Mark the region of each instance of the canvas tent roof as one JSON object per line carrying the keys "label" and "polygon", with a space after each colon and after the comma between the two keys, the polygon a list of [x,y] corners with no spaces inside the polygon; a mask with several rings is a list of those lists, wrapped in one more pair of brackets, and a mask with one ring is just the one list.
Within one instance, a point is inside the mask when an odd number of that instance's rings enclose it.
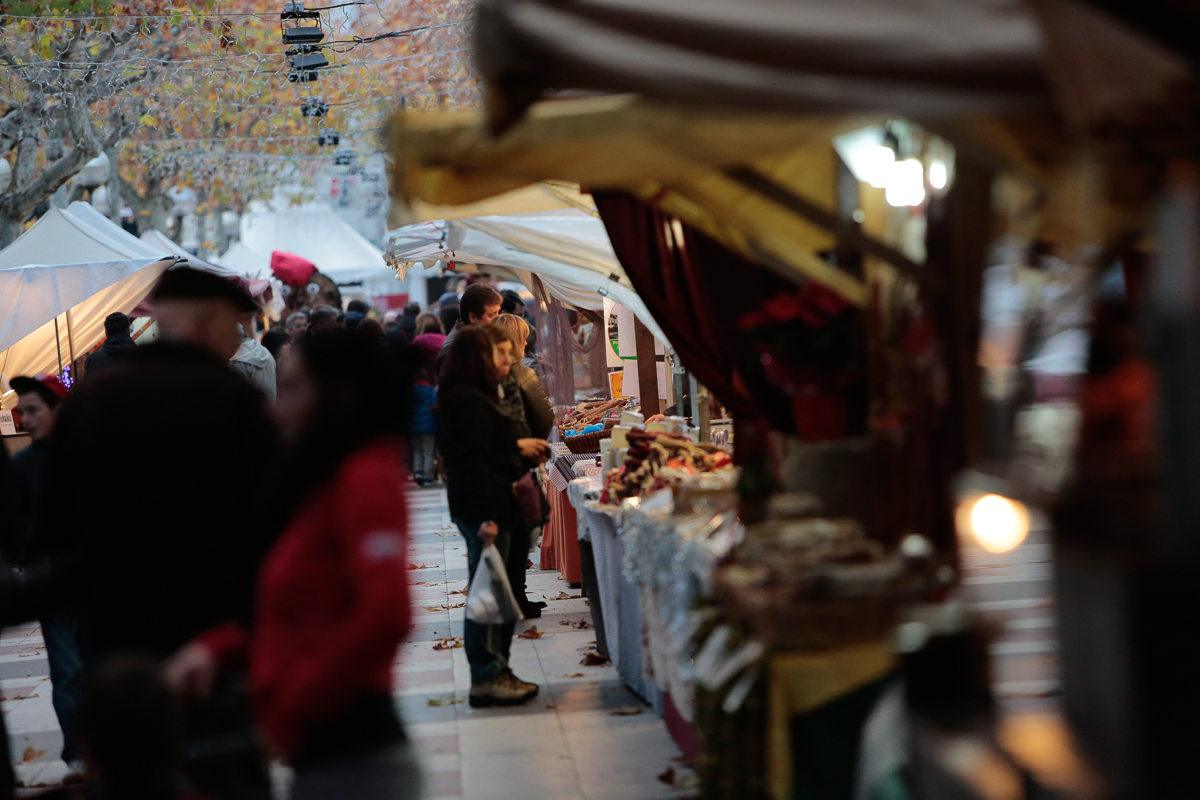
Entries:
{"label": "canvas tent roof", "polygon": [[452,245],[454,259],[472,263],[499,265],[510,269],[528,286],[532,287],[531,275],[537,275],[554,297],[577,308],[601,310],[605,296],[626,307],[642,321],[661,342],[667,339],[636,293],[613,251],[602,221],[589,214],[575,209],[555,212],[478,217],[416,224],[393,232],[390,237],[398,259],[415,261],[446,256],[446,244]]}
{"label": "canvas tent roof", "polygon": [[239,271],[209,262],[190,254],[162,232],[157,230],[147,230],[140,239],[166,254],[174,255],[187,260],[187,266],[234,280],[262,306],[269,304],[275,294],[270,280],[249,278]]}
{"label": "canvas tent roof", "polygon": [[1157,41],[1082,0],[928,0],[900,3],[889,0],[697,0],[633,3],[610,0],[563,4],[554,0],[481,0],[478,6],[476,60],[502,117],[496,122],[507,125],[548,88],[634,92],[659,100],[804,112],[884,111],[927,119],[1054,109],[1074,128],[1096,124],[1142,105],[1162,102],[1190,74],[1189,62]]}
{"label": "canvas tent roof", "polygon": [[5,392],[11,377],[58,372],[60,351],[63,365],[69,363],[72,354],[79,357],[104,339],[103,321],[108,314],[118,311],[128,313],[150,290],[157,279],[175,260],[157,255],[148,258],[61,265],[30,265],[0,270],[0,374]]}
{"label": "canvas tent roof", "polygon": [[32,226],[0,253],[0,270],[31,265],[82,264],[96,262],[109,262],[130,259],[161,259],[163,252],[129,233],[103,215],[88,203],[77,201],[62,209],[53,206]]}
{"label": "canvas tent roof", "polygon": [[253,278],[266,278],[271,275],[269,254],[265,255],[254,250],[241,241],[236,241],[216,260],[219,265],[236,273]]}
{"label": "canvas tent roof", "polygon": [[389,269],[380,250],[339,217],[327,203],[314,203],[292,207],[279,203],[271,205],[258,201],[251,203],[241,222],[241,242],[253,252],[270,253],[276,250],[297,254],[313,262],[322,273],[339,283],[350,283],[387,273]]}
{"label": "canvas tent roof", "polygon": [[0,254],[0,370],[5,388],[10,377],[59,370],[59,352],[65,365],[104,339],[103,322],[107,315],[117,311],[128,313],[146,296],[162,271],[176,260],[125,231],[87,203],[76,202],[64,209],[53,207]]}

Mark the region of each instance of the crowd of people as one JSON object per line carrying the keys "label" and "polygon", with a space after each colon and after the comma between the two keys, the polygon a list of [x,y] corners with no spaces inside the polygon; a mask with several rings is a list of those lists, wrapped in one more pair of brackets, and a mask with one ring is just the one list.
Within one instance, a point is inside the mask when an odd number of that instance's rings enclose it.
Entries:
{"label": "crowd of people", "polygon": [[[497,548],[526,617],[539,616],[544,605],[524,598],[526,562],[539,526],[537,469],[547,460],[554,413],[527,354],[535,340],[521,301],[480,282],[439,301],[436,315],[410,302],[401,313],[378,321],[362,302],[295,313],[257,337],[258,307],[237,283],[185,267],[166,271],[150,295],[158,330],[154,343],[135,345],[127,315],[108,316],[105,343],[87,358],[82,376],[70,386],[55,375],[13,378],[22,427],[33,442],[10,458],[0,447],[0,574],[0,625],[38,620],[46,643],[55,710],[64,738],[63,758],[77,772],[81,786],[60,789],[62,797],[264,799],[272,796],[268,753],[282,757],[293,768],[292,798],[375,798],[420,798],[422,775],[393,702],[393,659],[412,624],[408,582],[408,491],[444,480],[452,518],[466,541],[472,578],[486,546]],[[528,702],[540,688],[517,678],[507,664],[515,625],[483,625],[467,620],[463,634],[475,708]],[[0,797],[12,795],[15,775],[7,759],[0,763]],[[134,462],[137,477],[113,482]]]}

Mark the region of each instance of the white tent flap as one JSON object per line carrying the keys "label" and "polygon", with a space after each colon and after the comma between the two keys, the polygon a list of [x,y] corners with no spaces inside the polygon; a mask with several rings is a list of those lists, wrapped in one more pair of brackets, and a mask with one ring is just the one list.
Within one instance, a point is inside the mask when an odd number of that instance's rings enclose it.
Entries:
{"label": "white tent flap", "polygon": [[[322,273],[339,283],[361,281],[390,271],[381,251],[344,221],[325,203],[314,203],[292,207],[279,203],[271,206],[256,200],[241,218],[241,241],[252,251],[268,255],[276,250],[292,253],[312,261]],[[223,257],[222,265],[234,269]]]}
{"label": "white tent flap", "polygon": [[[602,220],[581,211],[568,211],[473,218],[421,223],[394,231],[389,236],[396,251],[403,253],[402,258],[415,261],[433,258],[452,257],[463,262],[505,266],[518,271],[528,286],[527,273],[537,274],[553,296],[575,307],[602,310],[605,296],[626,307],[640,319],[659,341],[668,342],[659,326],[636,293],[613,251]],[[451,255],[447,254],[445,240],[458,245]]]}
{"label": "white tent flap", "polygon": [[37,264],[79,264],[137,259],[159,259],[164,254],[126,231],[98,212],[89,203],[75,202],[65,209],[52,207],[32,226],[0,253],[0,270]]}
{"label": "white tent flap", "polygon": [[[104,339],[103,321],[107,315],[117,311],[128,312],[147,295],[161,273],[173,263],[174,258],[151,258],[53,266],[29,266],[0,270],[0,369],[5,385],[11,377],[58,371],[60,346],[64,365],[69,362],[71,351],[79,357]],[[55,334],[55,319],[59,320],[57,340]]]}

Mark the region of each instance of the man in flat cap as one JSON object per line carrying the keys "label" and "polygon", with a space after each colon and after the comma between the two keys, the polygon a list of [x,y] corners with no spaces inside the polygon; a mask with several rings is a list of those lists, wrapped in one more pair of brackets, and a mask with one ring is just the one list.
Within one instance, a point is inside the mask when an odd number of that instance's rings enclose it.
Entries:
{"label": "man in flat cap", "polygon": [[[269,464],[276,456],[278,443],[261,394],[227,364],[240,345],[239,317],[256,309],[253,300],[233,283],[206,272],[179,267],[165,272],[150,297],[159,329],[157,342],[142,346],[80,386],[59,411],[44,480],[71,495],[40,519],[78,608],[78,637],[86,672],[109,656],[136,653],[164,659],[202,632],[228,621],[250,624],[255,578],[269,543],[264,536],[265,491],[248,491],[242,465],[248,452]],[[117,464],[132,471],[117,491],[103,478]],[[211,781],[201,781],[209,795],[233,796]],[[230,780],[227,769],[217,782]]]}

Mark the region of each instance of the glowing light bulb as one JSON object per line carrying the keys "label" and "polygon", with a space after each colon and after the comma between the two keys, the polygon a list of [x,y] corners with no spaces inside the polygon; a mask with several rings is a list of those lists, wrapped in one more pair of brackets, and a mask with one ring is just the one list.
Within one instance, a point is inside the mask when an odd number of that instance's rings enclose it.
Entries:
{"label": "glowing light bulb", "polygon": [[1021,544],[1029,533],[1029,516],[1025,504],[994,494],[967,499],[960,507],[960,515],[964,517],[965,527],[986,551],[997,554],[1009,552]]}
{"label": "glowing light bulb", "polygon": [[945,162],[938,160],[933,160],[929,166],[928,177],[929,183],[932,188],[940,191],[946,187],[948,180],[948,171]]}
{"label": "glowing light bulb", "polygon": [[885,198],[888,203],[894,207],[913,206],[919,205],[925,200],[924,177],[924,167],[918,159],[905,159],[891,165],[886,185]]}
{"label": "glowing light bulb", "polygon": [[883,188],[887,186],[890,174],[895,161],[895,153],[890,147],[881,144],[869,147],[864,150],[861,157],[861,170],[864,178],[872,186],[876,188]]}

